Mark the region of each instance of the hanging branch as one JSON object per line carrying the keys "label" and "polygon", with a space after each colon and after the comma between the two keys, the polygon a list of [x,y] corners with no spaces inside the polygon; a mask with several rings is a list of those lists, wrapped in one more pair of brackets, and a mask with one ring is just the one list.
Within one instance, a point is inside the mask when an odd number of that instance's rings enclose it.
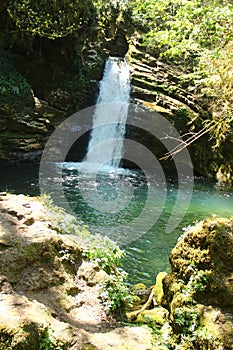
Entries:
{"label": "hanging branch", "polygon": [[[205,134],[215,127],[215,126],[212,120],[211,122],[206,125],[205,127],[198,132],[197,133],[193,133],[193,135],[186,140],[178,139],[167,135],[166,138],[167,139],[171,139],[175,140],[179,142],[180,143],[169,152],[168,152],[159,160],[168,160],[168,159],[173,157],[184,149],[190,145]],[[189,134],[186,134],[182,136],[185,136]]]}

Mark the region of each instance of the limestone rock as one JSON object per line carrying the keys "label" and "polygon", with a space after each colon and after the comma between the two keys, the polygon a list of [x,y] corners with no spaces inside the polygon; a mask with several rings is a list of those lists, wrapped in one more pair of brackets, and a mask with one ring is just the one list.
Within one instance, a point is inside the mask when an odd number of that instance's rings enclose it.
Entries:
{"label": "limestone rock", "polygon": [[[208,334],[213,337],[215,344],[221,347],[221,343],[223,343],[226,349],[233,349],[233,314],[226,312],[220,310],[222,309],[215,308],[211,306],[208,306],[203,308],[200,321],[202,329]],[[199,339],[199,340],[201,344],[201,339]]]}
{"label": "limestone rock", "polygon": [[176,246],[171,252],[170,259],[172,267],[172,271],[176,278],[183,280],[187,283],[195,269],[204,271],[208,275],[206,283],[207,283],[205,290],[197,290],[196,301],[218,306],[227,306],[229,307],[233,305],[233,286],[232,282],[233,274],[233,267],[232,263],[233,255],[233,221],[228,219],[211,217],[200,222],[193,227],[188,228],[182,239],[180,239]]}
{"label": "limestone rock", "polygon": [[[107,314],[100,300],[101,283],[109,276],[96,263],[83,260],[83,252],[77,236],[65,234],[60,234],[54,218],[50,212],[39,198],[32,198],[21,195],[9,195],[3,192],[0,196],[0,334],[0,350],[12,349],[35,350],[41,348],[42,344],[46,344],[47,348],[68,349],[72,350],[85,349],[109,350],[113,349],[137,349],[148,350],[153,349],[153,336],[149,330],[141,327],[125,327],[121,324],[117,323],[111,315]],[[62,220],[69,221],[71,216],[62,213]]]}

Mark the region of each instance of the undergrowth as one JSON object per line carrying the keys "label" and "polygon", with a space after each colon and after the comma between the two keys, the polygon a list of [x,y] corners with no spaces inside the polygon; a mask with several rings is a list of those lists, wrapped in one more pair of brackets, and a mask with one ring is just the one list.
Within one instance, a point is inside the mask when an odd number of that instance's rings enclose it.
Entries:
{"label": "undergrowth", "polygon": [[61,341],[56,339],[53,335],[53,332],[51,328],[47,327],[46,327],[42,333],[40,337],[39,348],[39,350],[67,350],[69,349],[68,345]]}

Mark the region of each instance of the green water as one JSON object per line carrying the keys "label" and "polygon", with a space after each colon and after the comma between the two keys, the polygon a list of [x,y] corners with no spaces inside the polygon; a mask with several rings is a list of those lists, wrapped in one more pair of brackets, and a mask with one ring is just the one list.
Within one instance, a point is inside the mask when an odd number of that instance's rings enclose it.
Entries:
{"label": "green water", "polygon": [[[214,214],[218,216],[229,217],[233,216],[233,193],[229,191],[220,191],[216,189],[214,183],[201,179],[196,179],[191,201],[187,211],[178,227],[168,234],[165,230],[177,197],[178,187],[174,180],[169,179],[164,184],[154,176],[150,177],[149,181],[140,173],[130,171],[121,173],[107,172],[100,173],[96,178],[88,174],[80,176],[77,169],[70,166],[63,171],[63,185],[66,196],[72,208],[78,217],[90,226],[91,231],[104,233],[112,239],[111,231],[120,243],[122,236],[127,236],[129,242],[121,246],[126,255],[123,268],[129,273],[129,283],[143,282],[147,285],[153,284],[157,273],[161,271],[170,271],[169,256],[171,250],[175,245],[179,236],[183,233],[182,228]],[[157,208],[161,213],[159,218],[149,230],[142,231],[147,227],[147,218],[141,217],[136,227],[131,228],[129,233],[127,229],[134,218],[139,216],[147,200],[148,186],[153,187],[153,204],[151,210],[152,216],[155,211],[157,206],[161,206],[161,197],[166,196],[163,208]],[[110,209],[112,202],[118,198],[127,205],[112,213]],[[183,208],[181,203],[179,216],[184,216]],[[139,236],[134,240],[134,231],[140,232]],[[94,200],[98,197],[97,206]],[[183,179],[185,183],[191,179]],[[105,210],[106,203],[109,210]],[[87,192],[90,197],[87,201]]]}

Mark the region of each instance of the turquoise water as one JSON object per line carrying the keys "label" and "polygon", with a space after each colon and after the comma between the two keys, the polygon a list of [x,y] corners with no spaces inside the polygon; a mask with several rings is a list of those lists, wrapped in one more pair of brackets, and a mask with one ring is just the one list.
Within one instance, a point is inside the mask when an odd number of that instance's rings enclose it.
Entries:
{"label": "turquoise water", "polygon": [[[169,256],[171,250],[175,245],[179,236],[183,233],[182,228],[214,214],[218,216],[229,217],[233,216],[233,192],[216,190],[214,183],[201,179],[195,179],[195,183],[190,204],[186,213],[183,212],[182,201],[177,215],[184,216],[178,227],[170,233],[166,232],[166,227],[177,197],[178,186],[173,179],[166,179],[166,183],[152,175],[146,179],[143,173],[134,171],[102,171],[95,179],[90,173],[80,176],[76,167],[68,166],[63,170],[63,188],[70,205],[79,218],[89,225],[91,231],[103,233],[112,238],[117,238],[119,244],[121,245],[121,238],[127,237],[128,242],[121,246],[125,252],[126,256],[123,267],[129,273],[129,283],[143,282],[147,285],[153,284],[157,273],[161,271],[170,271]],[[149,186],[153,189],[152,193],[153,197],[152,205],[147,208],[154,215],[161,210],[161,214],[152,227],[147,231],[148,224],[146,216],[141,216],[136,227],[132,226],[131,230],[127,231],[134,219],[138,218],[146,204]],[[117,198],[126,205],[113,212],[110,210]],[[161,209],[161,198],[165,198],[165,203]],[[183,178],[183,182],[189,182],[192,180]],[[181,192],[186,190],[180,189]]]}
{"label": "turquoise water", "polygon": [[[218,216],[227,217],[231,217],[233,214],[233,197],[232,193],[217,192],[214,188],[213,184],[209,183],[203,183],[196,179],[195,183],[195,187],[190,205],[182,221],[174,231],[168,234],[165,233],[165,228],[169,215],[169,209],[165,208],[164,213],[160,221],[148,232],[142,237],[127,246],[126,251],[127,258],[124,267],[130,274],[130,280],[132,283],[136,283],[140,281],[148,285],[153,284],[157,273],[161,271],[170,271],[169,256],[171,250],[175,245],[179,236],[181,236],[183,232],[182,228],[186,227],[209,216],[214,214]],[[176,192],[178,188],[173,188],[172,192]]]}

